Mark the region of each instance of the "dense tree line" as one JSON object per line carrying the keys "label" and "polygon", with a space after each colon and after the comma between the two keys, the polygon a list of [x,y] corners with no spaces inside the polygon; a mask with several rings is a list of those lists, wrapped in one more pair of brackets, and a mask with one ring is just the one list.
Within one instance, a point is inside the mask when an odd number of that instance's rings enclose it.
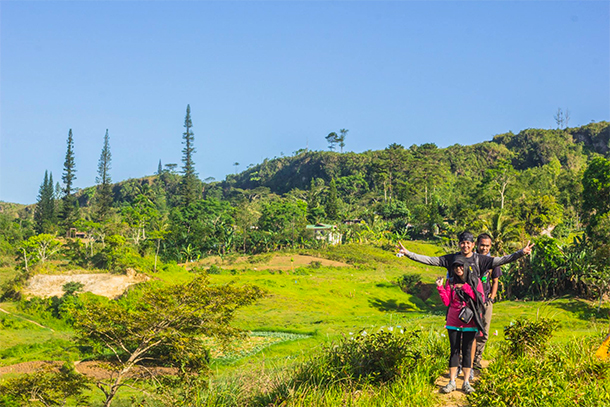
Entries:
{"label": "dense tree line", "polygon": [[[155,261],[145,267],[156,269],[158,261],[191,261],[210,254],[255,253],[290,247],[309,247],[322,244],[306,232],[306,224],[327,223],[336,224],[347,242],[380,241],[384,239],[426,238],[448,243],[458,230],[487,231],[494,237],[496,253],[504,254],[528,239],[544,236],[556,240],[558,245],[571,245],[575,235],[581,235],[581,245],[601,259],[606,257],[608,234],[608,167],[610,126],[607,122],[593,123],[582,127],[552,130],[532,129],[498,135],[491,141],[468,146],[454,145],[443,149],[429,143],[406,148],[396,142],[383,150],[360,153],[300,150],[292,156],[268,159],[238,174],[230,174],[223,182],[201,182],[195,171],[195,143],[190,105],[184,120],[182,169],[178,171],[176,164],[159,165],[156,175],[111,184],[111,157],[108,130],[105,135],[98,167],[98,185],[76,192],[73,185],[76,172],[73,133],[69,132],[61,187],[53,187],[52,175],[46,174],[40,189],[33,222],[26,216],[1,220],[11,226],[2,231],[2,251],[8,254],[31,236],[42,233],[69,236],[71,227],[86,234],[86,241],[71,241],[71,255],[80,265],[122,269],[136,265],[140,257],[153,256]],[[513,291],[525,295],[517,286],[535,287],[522,278]]]}

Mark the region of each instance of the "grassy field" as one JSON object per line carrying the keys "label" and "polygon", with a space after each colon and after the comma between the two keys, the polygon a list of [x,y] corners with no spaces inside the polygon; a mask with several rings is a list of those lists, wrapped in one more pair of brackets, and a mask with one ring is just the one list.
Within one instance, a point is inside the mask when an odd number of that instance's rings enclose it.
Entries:
{"label": "grassy field", "polygon": [[[369,246],[354,246],[346,245],[318,251],[284,252],[253,257],[209,258],[197,263],[190,263],[185,267],[167,267],[153,276],[169,284],[187,281],[215,265],[209,277],[211,284],[253,284],[266,289],[267,296],[255,304],[239,311],[233,324],[252,333],[250,340],[235,344],[231,352],[221,351],[211,342],[214,356],[212,385],[235,391],[231,384],[241,380],[242,385],[249,375],[261,377],[261,372],[268,372],[269,378],[298,361],[304,360],[330,342],[365,331],[371,333],[386,329],[419,329],[441,338],[444,333],[445,310],[434,287],[434,279],[445,274],[444,269],[425,266],[396,256],[393,251]],[[606,302],[598,314],[596,304],[576,298],[560,298],[545,302],[502,301],[494,305],[494,316],[486,358],[494,358],[504,337],[503,328],[519,317],[534,318],[538,316],[555,319],[561,323],[551,342],[558,344],[574,342],[583,337],[598,337],[600,342],[608,330],[610,308]],[[0,367],[30,360],[71,359],[77,357],[69,341],[72,334],[68,326],[23,313],[12,303],[2,303],[0,307],[12,315],[0,314],[13,321],[0,329]],[[396,283],[404,273],[419,273],[424,287],[419,295],[405,294]],[[409,250],[430,255],[443,254],[439,247],[419,242],[404,242]],[[1,269],[0,280],[9,279],[13,271]],[[24,320],[31,319],[53,329],[40,328]],[[126,405],[130,392],[125,393],[117,405]],[[438,400],[425,395],[425,404],[434,405]]]}

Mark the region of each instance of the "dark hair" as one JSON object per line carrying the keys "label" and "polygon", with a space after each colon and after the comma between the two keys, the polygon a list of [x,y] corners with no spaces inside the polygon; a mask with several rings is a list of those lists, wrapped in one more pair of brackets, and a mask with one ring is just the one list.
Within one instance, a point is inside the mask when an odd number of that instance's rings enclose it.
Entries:
{"label": "dark hair", "polygon": [[458,242],[468,241],[473,242],[474,242],[474,236],[471,232],[467,231],[462,231],[458,236]]}
{"label": "dark hair", "polygon": [[487,233],[482,233],[478,235],[476,242],[477,244],[483,239],[488,239],[493,242],[492,236]]}

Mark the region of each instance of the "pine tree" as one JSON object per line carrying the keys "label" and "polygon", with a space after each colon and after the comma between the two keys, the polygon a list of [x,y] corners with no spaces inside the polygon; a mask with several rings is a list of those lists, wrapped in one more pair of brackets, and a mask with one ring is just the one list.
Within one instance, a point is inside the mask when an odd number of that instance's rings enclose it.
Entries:
{"label": "pine tree", "polygon": [[182,160],[184,164],[182,170],[183,176],[180,187],[181,203],[185,207],[196,201],[199,196],[198,189],[198,182],[197,175],[195,171],[195,164],[193,160],[193,155],[196,151],[194,145],[194,134],[191,129],[193,127],[190,114],[190,105],[187,105],[186,114],[184,125],[186,130],[183,134],[183,143],[185,146],[182,151],[183,155]]}
{"label": "pine tree", "polygon": [[105,220],[109,213],[113,201],[111,179],[110,175],[111,163],[111,154],[110,150],[108,128],[104,138],[104,143],[100,158],[98,165],[98,177],[95,178],[98,185],[96,196],[97,214],[98,220],[102,221]]}
{"label": "pine tree", "polygon": [[40,187],[38,198],[34,214],[35,230],[38,233],[46,233],[51,231],[55,222],[55,209],[54,190],[52,173],[50,174],[46,170],[43,181]]}
{"label": "pine tree", "polygon": [[339,208],[338,197],[336,185],[334,177],[329,184],[329,193],[326,204],[326,210],[327,218],[331,220],[337,220],[338,216]]}
{"label": "pine tree", "polygon": [[157,175],[161,175],[163,171],[162,163],[160,159],[158,165]]}
{"label": "pine tree", "polygon": [[60,210],[60,217],[63,227],[68,231],[73,226],[74,222],[78,219],[76,207],[77,203],[76,197],[73,194],[73,184],[76,179],[76,175],[74,151],[74,144],[72,130],[71,128],[69,131],[67,143],[67,149],[64,164],[64,170],[62,176],[62,180],[64,184],[63,193]]}

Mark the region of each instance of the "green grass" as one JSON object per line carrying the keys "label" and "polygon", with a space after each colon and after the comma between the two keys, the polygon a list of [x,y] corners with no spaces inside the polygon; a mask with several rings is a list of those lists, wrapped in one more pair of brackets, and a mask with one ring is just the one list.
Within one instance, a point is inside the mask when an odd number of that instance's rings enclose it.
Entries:
{"label": "green grass", "polygon": [[[304,251],[300,253],[348,263],[350,267],[301,267],[282,271],[265,269],[268,260],[257,262],[256,258],[248,259],[250,266],[234,272],[227,270],[208,276],[211,284],[254,284],[267,290],[268,295],[254,305],[238,310],[234,324],[247,331],[298,334],[292,340],[270,341],[252,351],[212,362],[214,394],[208,393],[204,405],[222,405],[220,399],[226,400],[248,391],[250,387],[262,388],[285,380],[291,368],[308,359],[311,355],[342,335],[348,336],[363,329],[371,333],[390,326],[412,329],[418,328],[440,335],[444,332],[445,309],[434,287],[436,277],[445,275],[444,269],[423,265],[404,258],[397,258],[394,251],[367,246],[346,245],[315,251]],[[485,359],[495,358],[504,336],[503,328],[519,317],[535,318],[541,316],[558,320],[560,325],[550,343],[566,344],[587,336],[602,338],[608,328],[610,307],[607,303],[598,314],[594,303],[576,298],[562,298],[546,302],[505,301],[495,304],[491,332]],[[60,358],[58,351],[65,349],[72,334],[65,324],[51,324],[56,331],[24,325],[18,329],[0,329],[0,366],[30,360]],[[305,388],[289,405],[384,405],[374,400],[383,400],[388,403],[395,397],[408,398],[394,405],[408,405],[409,397],[418,397],[421,405],[434,405],[435,398],[430,396],[431,386],[413,388],[413,382],[403,380],[394,384],[364,388],[355,393],[337,387],[321,393]],[[395,282],[405,273],[420,273],[424,284],[431,288],[431,295],[426,300],[403,292]],[[198,274],[176,265],[168,265],[150,276],[167,284],[187,282]],[[433,245],[420,242],[403,242],[409,250],[428,255],[443,255],[443,250]],[[1,307],[16,314],[13,318],[30,318],[46,326],[52,321],[22,313],[14,303],[2,303]],[[15,270],[0,269],[0,281],[11,278]],[[417,383],[428,380],[423,372]]]}

